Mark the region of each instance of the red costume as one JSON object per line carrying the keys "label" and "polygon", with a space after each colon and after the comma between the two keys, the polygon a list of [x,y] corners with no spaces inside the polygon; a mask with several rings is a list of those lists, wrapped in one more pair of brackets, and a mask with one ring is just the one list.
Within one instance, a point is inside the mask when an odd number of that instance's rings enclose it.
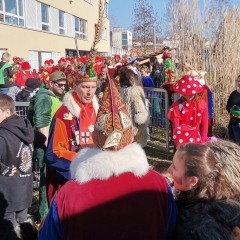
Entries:
{"label": "red costume", "polygon": [[65,96],[62,106],[58,110],[53,118],[50,130],[49,137],[49,142],[46,154],[47,160],[47,169],[46,182],[48,203],[50,203],[56,191],[70,179],[69,166],[71,162],[76,155],[78,150],[83,147],[93,146],[93,143],[90,130],[87,128],[91,125],[94,125],[96,120],[96,115],[98,108],[98,104],[96,99],[94,98],[93,102],[87,106],[83,106],[74,92],[69,91]]}
{"label": "red costume", "polygon": [[[168,113],[168,118],[172,121],[173,127],[173,131],[176,131],[176,128],[184,124],[191,127],[195,127],[195,131],[200,133],[201,139],[199,143],[205,142],[207,138],[208,126],[208,111],[207,104],[200,96],[197,102],[194,99],[190,100],[182,100],[183,96],[182,99],[175,101],[171,107]],[[183,95],[189,96],[200,93],[203,89],[203,88],[198,81],[194,80],[194,77],[185,75],[173,86],[174,91],[179,93]],[[194,136],[198,136],[197,132]]]}
{"label": "red costume", "polygon": [[135,240],[156,239],[163,240],[170,239],[172,231],[175,225],[177,210],[170,188],[167,183],[165,178],[153,170],[150,170],[144,150],[136,143],[132,143],[132,134],[133,128],[130,115],[116,87],[110,79],[108,79],[109,83],[105,91],[99,110],[93,134],[93,138],[98,148],[85,148],[80,151],[75,159],[72,163],[70,168],[72,180],[69,181],[62,187],[53,200],[50,211],[45,220],[40,227],[39,236],[39,240],[48,239],[54,240],[59,239],[68,240],[79,239],[130,240]]}
{"label": "red costume", "polygon": [[15,82],[21,86],[21,88],[25,88],[26,87],[25,83],[28,78],[37,78],[38,80],[38,75],[30,71],[31,67],[29,63],[27,62],[23,62],[21,65],[22,71],[21,71],[17,73],[16,74],[16,78]]}

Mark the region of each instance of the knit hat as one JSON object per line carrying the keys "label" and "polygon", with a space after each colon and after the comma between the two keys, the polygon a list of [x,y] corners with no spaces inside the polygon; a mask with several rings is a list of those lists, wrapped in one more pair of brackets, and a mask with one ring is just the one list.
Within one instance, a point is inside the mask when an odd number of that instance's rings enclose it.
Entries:
{"label": "knit hat", "polygon": [[117,151],[123,148],[132,142],[133,128],[131,118],[126,107],[115,85],[107,73],[109,85],[106,87],[99,109],[95,126],[93,134],[93,139],[95,144],[99,147],[104,149],[108,149],[113,151]]}
{"label": "knit hat", "polygon": [[174,129],[173,133],[173,137],[174,145],[177,147],[184,144],[189,143],[201,143],[201,137],[199,131],[197,131],[196,127],[192,127],[189,125],[181,124],[183,125],[181,125]]}
{"label": "knit hat", "polygon": [[41,85],[40,81],[38,79],[34,78],[29,78],[25,81],[27,82],[25,83],[27,87],[34,89],[39,88]]}
{"label": "knit hat", "polygon": [[197,80],[197,78],[189,75],[184,75],[177,83],[173,85],[173,89],[174,91],[183,95],[188,95],[197,94],[203,91],[203,87]]}
{"label": "knit hat", "polygon": [[26,70],[30,70],[31,68],[31,64],[30,66],[29,62],[23,62],[21,65],[21,67],[23,71]]}
{"label": "knit hat", "polygon": [[65,61],[67,60],[63,57],[62,57],[58,60],[58,64],[63,63],[67,62]]}
{"label": "knit hat", "polygon": [[121,56],[118,54],[117,53],[114,57],[114,60],[119,60],[120,61],[121,60]]}

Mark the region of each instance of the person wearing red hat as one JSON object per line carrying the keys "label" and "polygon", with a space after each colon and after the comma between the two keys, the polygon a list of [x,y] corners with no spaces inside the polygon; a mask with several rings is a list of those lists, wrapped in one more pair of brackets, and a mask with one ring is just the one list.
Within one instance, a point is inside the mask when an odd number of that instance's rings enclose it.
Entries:
{"label": "person wearing red hat", "polygon": [[93,140],[97,147],[93,148],[83,148],[76,156],[70,167],[71,179],[58,192],[53,199],[49,212],[45,220],[41,224],[39,230],[39,240],[48,239],[103,239],[108,240],[112,239],[117,240],[123,239],[128,240],[139,239],[137,240],[150,239],[171,239],[171,234],[175,226],[177,211],[171,190],[165,178],[158,173],[150,169],[145,153],[139,144],[133,142],[133,127],[130,115],[115,85],[110,78],[109,83],[104,93],[103,99],[100,105],[93,134]]}
{"label": "person wearing red hat", "polygon": [[22,71],[16,74],[16,78],[15,82],[19,85],[20,85],[21,88],[25,88],[26,86],[26,80],[29,78],[37,78],[38,80],[38,75],[30,71],[31,67],[31,66],[29,62],[23,62],[21,65],[21,67]]}
{"label": "person wearing red hat", "polygon": [[[177,130],[178,127],[182,127],[182,125],[188,125],[193,128],[196,133],[192,134],[198,138],[196,139],[200,138],[198,143],[203,143],[207,140],[208,124],[208,110],[206,101],[201,98],[198,94],[203,91],[203,86],[199,83],[195,77],[188,75],[184,75],[177,83],[173,85],[173,91],[179,93],[183,96],[179,100],[175,101],[170,108],[168,115],[169,120],[172,122],[172,126],[173,132],[181,132]],[[182,145],[184,143],[178,142]],[[199,132],[200,136],[197,136]],[[190,142],[190,137],[189,140]]]}
{"label": "person wearing red hat", "polygon": [[114,68],[119,65],[122,66],[121,60],[121,56],[118,54],[116,54],[113,58],[115,63]]}
{"label": "person wearing red hat", "polygon": [[58,65],[55,67],[59,70],[57,71],[63,71],[64,73],[64,64],[66,61],[64,57],[60,58],[58,61]]}
{"label": "person wearing red hat", "polygon": [[44,62],[46,62],[45,66],[46,64],[46,69],[44,69],[48,72],[49,76],[54,72],[56,71],[56,67],[54,65],[54,60],[52,59],[49,60]]}

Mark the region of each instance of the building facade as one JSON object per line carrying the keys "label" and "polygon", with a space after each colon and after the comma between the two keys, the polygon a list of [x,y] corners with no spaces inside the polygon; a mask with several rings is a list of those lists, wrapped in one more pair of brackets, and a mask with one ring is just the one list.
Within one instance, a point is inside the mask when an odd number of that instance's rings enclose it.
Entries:
{"label": "building facade", "polygon": [[111,45],[115,48],[123,49],[128,51],[131,50],[132,46],[132,33],[129,31],[122,28],[113,28],[112,32],[111,33]]}
{"label": "building facade", "polygon": [[[77,48],[81,56],[86,55],[89,51],[93,43],[96,27],[98,22],[99,10],[99,0],[63,0],[59,1],[53,0],[0,0],[0,30],[1,34],[0,47],[0,53],[7,51],[13,56],[22,57],[30,62],[32,68],[38,69],[47,59],[53,59],[56,64],[60,57],[73,56],[77,56]],[[108,6],[109,0],[106,0],[105,9],[105,23],[102,32],[102,39],[98,46],[98,53],[106,54],[110,52],[110,31],[108,15]]]}

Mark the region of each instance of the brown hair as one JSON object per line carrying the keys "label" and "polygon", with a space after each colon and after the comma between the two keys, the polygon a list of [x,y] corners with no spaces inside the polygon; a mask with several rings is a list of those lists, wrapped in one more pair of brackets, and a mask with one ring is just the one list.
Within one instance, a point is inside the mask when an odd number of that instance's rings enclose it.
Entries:
{"label": "brown hair", "polygon": [[200,200],[212,201],[213,200],[223,200],[232,198],[235,194],[226,181],[226,178],[222,169],[218,164],[217,160],[212,150],[208,146],[204,145],[196,144],[192,143],[188,143],[188,144],[180,146],[177,151],[181,154],[186,170],[185,176],[189,177],[194,176],[198,178],[198,181],[195,188],[191,190],[184,192],[180,191],[177,196],[177,200],[182,200],[186,201],[190,203]]}
{"label": "brown hair", "polygon": [[240,146],[235,143],[229,141],[221,140],[211,140],[213,141],[206,142],[205,145],[209,147],[213,152],[219,163],[224,172],[226,179],[231,189],[237,193],[236,200],[240,200],[240,167],[239,169],[240,163],[239,153],[240,151]]}
{"label": "brown hair", "polygon": [[145,65],[143,65],[143,67],[142,65],[140,69],[144,69],[146,73],[149,73],[150,72],[148,67]]}
{"label": "brown hair", "polygon": [[135,85],[142,87],[143,87],[142,83],[139,80],[137,74],[135,74],[133,70],[123,67],[123,69],[122,67],[119,75],[120,77],[120,85],[123,86],[129,87]]}
{"label": "brown hair", "polygon": [[103,69],[106,69],[107,71],[108,67],[107,65],[103,65],[101,68],[101,72]]}
{"label": "brown hair", "polygon": [[[197,102],[198,102],[198,101],[200,97],[198,94],[194,94],[194,101]],[[182,95],[181,99],[182,97],[182,102],[185,102],[186,100]]]}
{"label": "brown hair", "polygon": [[0,108],[2,111],[6,111],[8,108],[10,111],[12,115],[14,112],[15,104],[13,99],[9,96],[5,94],[1,93],[0,94]]}

